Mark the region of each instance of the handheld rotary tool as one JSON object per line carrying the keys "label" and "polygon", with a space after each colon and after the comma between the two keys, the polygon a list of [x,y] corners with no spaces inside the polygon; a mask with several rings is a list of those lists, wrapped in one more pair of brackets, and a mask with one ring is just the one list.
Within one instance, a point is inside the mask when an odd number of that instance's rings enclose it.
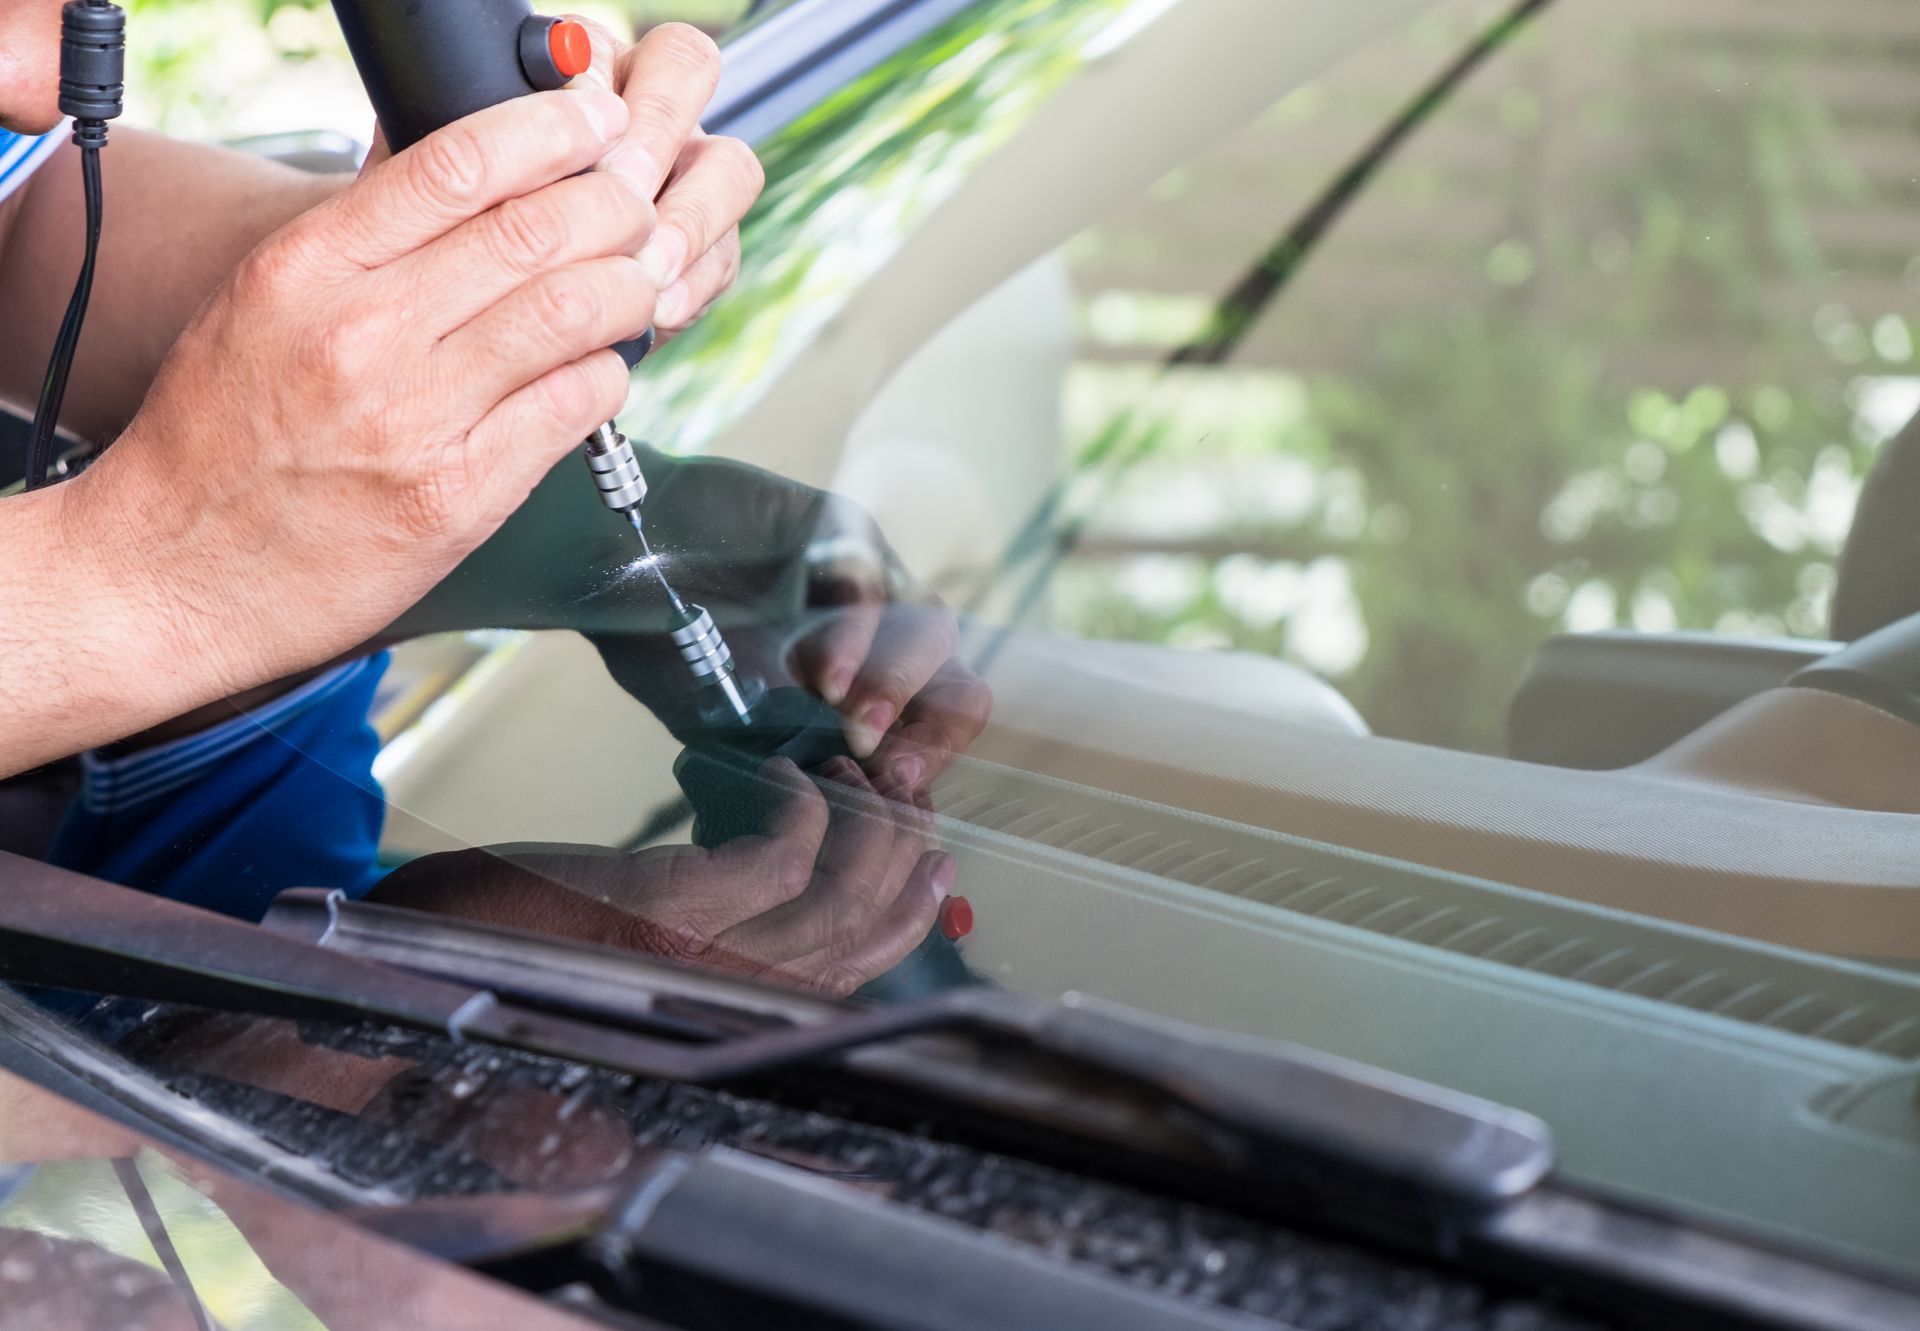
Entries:
{"label": "handheld rotary tool", "polygon": [[[398,152],[443,127],[476,112],[536,92],[557,90],[592,67],[592,37],[581,23],[535,14],[529,0],[333,0],[347,44],[391,147]],[[585,460],[603,505],[630,523],[644,551],[643,565],[660,584],[677,617],[676,635],[704,620],[697,653],[675,638],[704,695],[717,698],[739,724],[748,721],[751,690],[737,679],[731,652],[703,608],[688,606],[673,589],[647,542],[641,511],[649,489],[634,448],[611,422],[586,440]],[[633,369],[652,351],[655,335],[651,331],[614,348]]]}

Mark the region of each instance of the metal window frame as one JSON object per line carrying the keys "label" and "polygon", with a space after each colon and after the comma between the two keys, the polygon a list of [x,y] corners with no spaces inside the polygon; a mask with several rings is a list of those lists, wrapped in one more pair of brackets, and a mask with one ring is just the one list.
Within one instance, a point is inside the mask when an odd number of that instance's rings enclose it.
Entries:
{"label": "metal window frame", "polygon": [[784,128],[839,87],[862,75],[982,0],[799,0],[748,22],[724,43],[725,68],[704,122],[709,132],[729,134],[755,144]]}

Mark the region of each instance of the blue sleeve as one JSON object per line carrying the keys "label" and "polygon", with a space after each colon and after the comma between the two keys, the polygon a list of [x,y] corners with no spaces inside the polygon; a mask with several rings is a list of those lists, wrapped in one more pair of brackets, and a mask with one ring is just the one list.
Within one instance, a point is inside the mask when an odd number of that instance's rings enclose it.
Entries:
{"label": "blue sleeve", "polygon": [[5,199],[26,181],[28,177],[56,151],[67,135],[60,131],[36,138],[26,138],[0,128],[0,200]]}
{"label": "blue sleeve", "polygon": [[364,896],[382,876],[376,858],[386,801],[372,773],[380,742],[367,717],[388,659],[383,655],[340,667],[261,708],[197,735],[122,757],[84,756],[82,791],[56,836],[50,862],[117,883],[252,921],[261,919],[276,893],[293,886],[329,887]]}

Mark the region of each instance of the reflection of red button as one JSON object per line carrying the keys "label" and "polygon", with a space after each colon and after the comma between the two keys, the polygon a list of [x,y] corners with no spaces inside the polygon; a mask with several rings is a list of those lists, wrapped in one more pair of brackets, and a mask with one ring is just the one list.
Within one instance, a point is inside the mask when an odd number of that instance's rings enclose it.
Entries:
{"label": "reflection of red button", "polygon": [[974,927],[974,912],[969,901],[965,897],[955,896],[947,899],[942,905],[939,921],[943,935],[950,941],[958,941],[970,935]]}
{"label": "reflection of red button", "polygon": [[561,21],[552,26],[549,33],[549,50],[555,66],[565,78],[570,79],[586,73],[592,68],[593,56],[591,34],[583,24],[572,21]]}

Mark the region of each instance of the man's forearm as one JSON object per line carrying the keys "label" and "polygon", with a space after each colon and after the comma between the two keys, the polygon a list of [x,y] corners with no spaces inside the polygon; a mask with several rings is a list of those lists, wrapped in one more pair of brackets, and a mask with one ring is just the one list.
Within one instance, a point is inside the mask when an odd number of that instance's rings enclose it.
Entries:
{"label": "man's forearm", "polygon": [[[63,425],[85,438],[111,437],[132,418],[166,353],[193,314],[240,260],[267,236],[344,186],[348,177],[318,177],[238,152],[120,129],[105,156],[107,218],[92,308],[77,358]],[[79,267],[84,242],[84,201],[71,145],[46,164],[10,207],[11,221],[0,233],[0,360],[0,400],[30,406]]]}
{"label": "man's forearm", "polygon": [[218,589],[179,575],[163,596],[140,558],[140,515],[124,506],[90,502],[88,476],[76,483],[0,500],[0,707],[0,778],[63,756],[113,741],[259,681],[239,678],[220,641],[197,616],[217,601]]}

